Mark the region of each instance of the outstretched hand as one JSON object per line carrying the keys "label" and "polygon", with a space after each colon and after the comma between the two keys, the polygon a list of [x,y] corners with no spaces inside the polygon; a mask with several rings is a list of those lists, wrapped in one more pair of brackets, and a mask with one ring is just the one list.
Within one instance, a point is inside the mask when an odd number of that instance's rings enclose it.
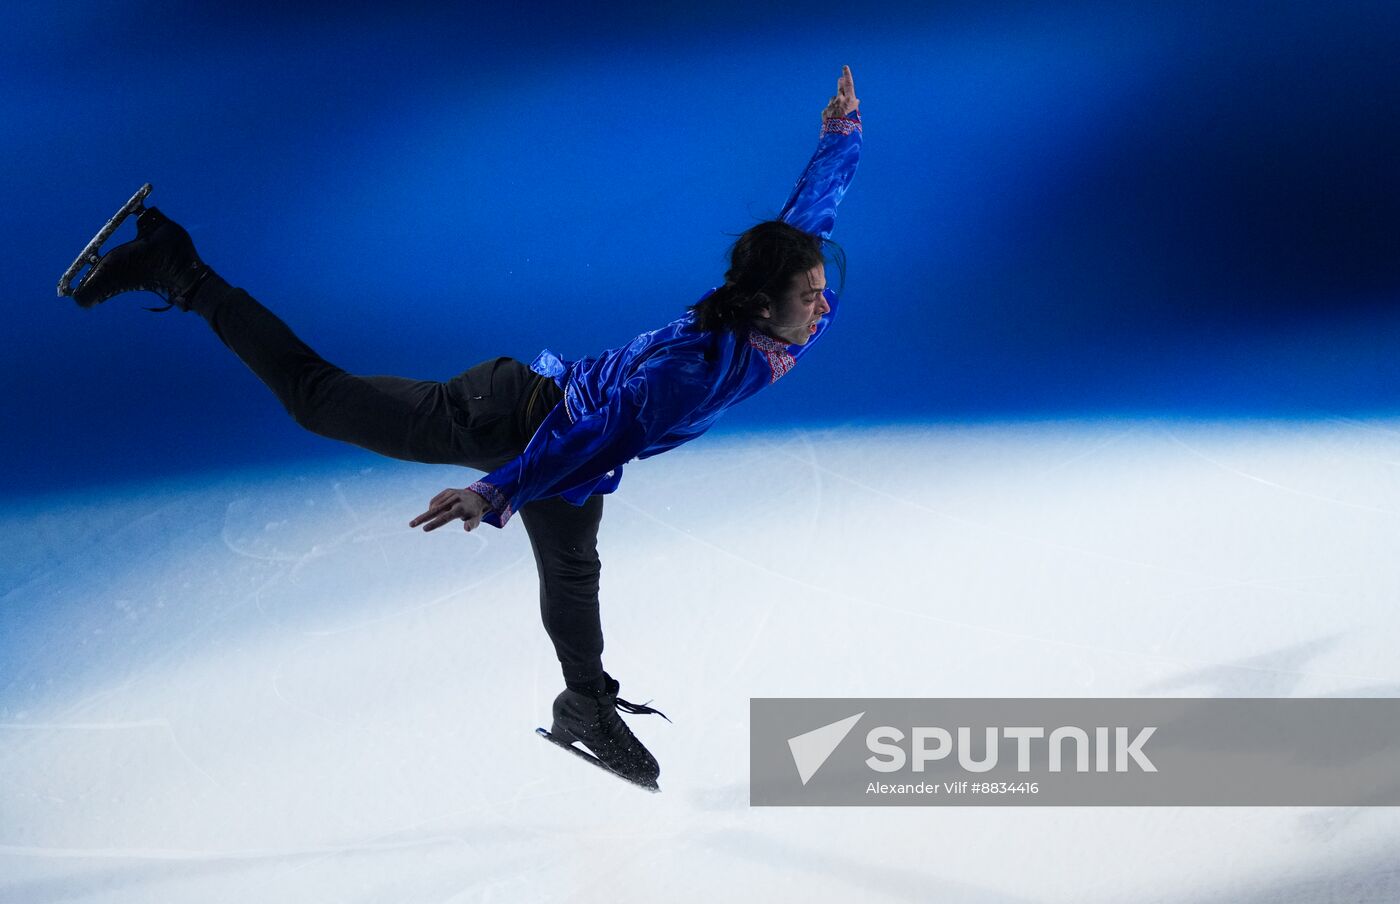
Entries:
{"label": "outstretched hand", "polygon": [[859,101],[854,92],[853,77],[849,66],[843,66],[842,74],[838,80],[837,94],[832,96],[822,114],[824,123],[827,119],[844,117],[852,111],[858,109]]}
{"label": "outstretched hand", "polygon": [[481,495],[468,489],[456,489],[448,488],[438,494],[431,500],[429,508],[410,522],[410,528],[422,525],[425,532],[434,530],[452,521],[460,519],[464,522],[464,530],[470,531],[479,525],[483,516],[492,509],[489,504]]}

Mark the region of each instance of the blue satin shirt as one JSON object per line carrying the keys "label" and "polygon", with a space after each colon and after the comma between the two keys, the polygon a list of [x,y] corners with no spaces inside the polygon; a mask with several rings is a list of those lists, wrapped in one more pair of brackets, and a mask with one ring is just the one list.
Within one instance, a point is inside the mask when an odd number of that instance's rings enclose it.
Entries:
{"label": "blue satin shirt", "polygon": [[[755,330],[695,331],[691,312],[659,329],[642,334],[623,347],[569,363],[545,349],[530,368],[557,381],[565,397],[545,419],[521,455],[469,486],[493,507],[482,520],[499,528],[527,502],[557,495],[578,506],[591,495],[612,493],[620,482],[625,462],[663,453],[703,434],[728,408],[782,377],[823,335],[837,316],[838,297],[829,288],[823,294],[831,309],[805,345],[793,346]],[[826,239],[834,228],[836,210],[857,169],[862,137],[859,111],[842,118],[824,121],[817,149],[796,184],[779,219]]]}

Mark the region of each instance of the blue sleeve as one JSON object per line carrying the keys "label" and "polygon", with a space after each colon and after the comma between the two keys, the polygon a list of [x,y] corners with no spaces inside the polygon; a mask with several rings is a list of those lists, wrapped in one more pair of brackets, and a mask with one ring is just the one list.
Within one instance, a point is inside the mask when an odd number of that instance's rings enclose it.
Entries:
{"label": "blue sleeve", "polygon": [[660,440],[672,429],[682,424],[702,400],[707,387],[687,378],[687,371],[663,356],[650,360],[612,392],[607,404],[573,422],[563,403],[554,408],[520,455],[467,488],[483,496],[493,508],[482,521],[499,528],[521,507],[530,501],[568,493],[569,489],[596,484]]}
{"label": "blue sleeve", "polygon": [[843,117],[824,120],[817,149],[795,186],[779,217],[783,221],[823,238],[829,237],[834,228],[836,210],[856,171],[862,143],[862,128],[859,111],[855,110]]}

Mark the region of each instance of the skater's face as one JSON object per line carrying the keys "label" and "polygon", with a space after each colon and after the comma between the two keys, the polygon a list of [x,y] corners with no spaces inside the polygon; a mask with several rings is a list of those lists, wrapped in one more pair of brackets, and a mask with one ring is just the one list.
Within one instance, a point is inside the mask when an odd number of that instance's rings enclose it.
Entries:
{"label": "skater's face", "polygon": [[759,316],[758,327],[769,335],[793,345],[805,345],[815,333],[820,319],[832,310],[823,295],[826,284],[824,266],[820,263],[811,269],[794,277],[786,292],[772,308],[765,308]]}

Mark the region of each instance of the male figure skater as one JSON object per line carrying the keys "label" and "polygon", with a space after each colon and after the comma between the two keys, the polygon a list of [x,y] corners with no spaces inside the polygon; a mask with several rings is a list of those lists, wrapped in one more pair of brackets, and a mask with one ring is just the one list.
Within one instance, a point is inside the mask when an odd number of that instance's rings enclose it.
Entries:
{"label": "male figure skater", "polygon": [[620,685],[603,670],[598,597],[600,562],[595,545],[605,496],[618,487],[625,462],[667,451],[702,434],[729,407],[783,376],[832,323],[838,297],[826,287],[823,251],[834,225],[836,208],[855,173],[863,130],[850,69],[844,66],[836,91],[823,112],[819,145],[776,220],[760,223],[742,234],[732,248],[724,285],[708,292],[680,318],[621,347],[570,363],[545,350],[529,366],[505,356],[485,361],[446,382],[351,375],[325,361],[244,290],[229,285],[200,259],[186,231],[151,207],[139,213],[137,238],[104,254],[71,295],[85,308],[132,290],[154,291],[180,310],[197,312],[275,394],[299,424],[316,433],[402,460],[461,465],[488,472],[468,487],[444,489],[409,525],[431,531],[459,519],[468,532],[483,522],[500,529],[518,512],[531,542],[540,580],[542,617],[563,669],[566,688],[555,699],[549,739],[638,784],[656,791],[660,766],[617,713],[656,713],[618,697]]}

